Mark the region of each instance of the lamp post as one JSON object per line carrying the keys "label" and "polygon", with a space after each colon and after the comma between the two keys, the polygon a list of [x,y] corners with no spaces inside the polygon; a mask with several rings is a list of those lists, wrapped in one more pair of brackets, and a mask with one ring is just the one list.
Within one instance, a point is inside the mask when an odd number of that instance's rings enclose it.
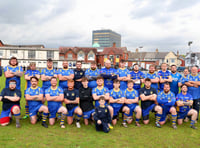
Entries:
{"label": "lamp post", "polygon": [[192,55],[191,45],[193,42],[194,41],[190,41],[188,42],[189,50],[190,60],[190,64],[188,65],[192,66],[194,61]]}

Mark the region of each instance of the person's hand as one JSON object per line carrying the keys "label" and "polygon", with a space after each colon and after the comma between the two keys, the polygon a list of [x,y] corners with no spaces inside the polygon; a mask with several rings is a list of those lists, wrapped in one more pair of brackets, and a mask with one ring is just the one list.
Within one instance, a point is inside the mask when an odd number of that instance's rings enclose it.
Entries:
{"label": "person's hand", "polygon": [[100,124],[101,124],[101,120],[98,120],[97,123]]}

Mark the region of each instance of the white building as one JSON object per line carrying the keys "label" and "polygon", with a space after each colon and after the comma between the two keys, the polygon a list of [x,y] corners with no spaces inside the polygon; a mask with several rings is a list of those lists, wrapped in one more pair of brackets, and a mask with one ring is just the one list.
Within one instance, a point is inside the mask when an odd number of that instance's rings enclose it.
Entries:
{"label": "white building", "polygon": [[28,67],[31,61],[32,62],[36,62],[36,65],[37,69],[41,69],[46,67],[46,65],[47,59],[51,58],[53,60],[54,68],[62,68],[62,62],[63,61],[59,60],[59,49],[55,48],[51,48],[27,47],[8,47],[2,46],[4,47],[0,47],[0,54],[1,62],[1,66],[5,67],[5,66],[9,65],[9,59],[13,56],[17,57],[18,61],[19,64],[17,65],[24,67]]}
{"label": "white building", "polygon": [[187,53],[185,59],[185,66],[187,67],[196,66],[194,65],[200,66],[200,52],[193,52],[191,53]]}

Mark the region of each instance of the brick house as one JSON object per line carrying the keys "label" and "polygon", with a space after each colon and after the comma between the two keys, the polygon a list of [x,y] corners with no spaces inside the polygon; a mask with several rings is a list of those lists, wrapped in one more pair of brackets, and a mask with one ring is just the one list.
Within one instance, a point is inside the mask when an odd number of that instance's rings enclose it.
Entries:
{"label": "brick house", "polygon": [[84,68],[88,68],[90,67],[90,63],[93,61],[97,61],[97,56],[96,58],[97,53],[97,49],[92,47],[61,47],[60,46],[59,51],[60,60],[66,60],[64,59],[68,60],[69,66],[71,68],[75,68],[75,65],[76,61],[82,61],[82,67]]}
{"label": "brick house", "polygon": [[[114,42],[113,47],[105,47],[102,52],[98,52],[97,55],[97,62],[99,67],[103,67],[104,66],[104,62],[108,59],[112,61],[111,62],[112,66],[116,66],[119,67],[119,63],[122,59],[124,60],[128,60],[128,52],[126,47],[116,47],[115,43]],[[127,65],[128,67],[128,62]]]}

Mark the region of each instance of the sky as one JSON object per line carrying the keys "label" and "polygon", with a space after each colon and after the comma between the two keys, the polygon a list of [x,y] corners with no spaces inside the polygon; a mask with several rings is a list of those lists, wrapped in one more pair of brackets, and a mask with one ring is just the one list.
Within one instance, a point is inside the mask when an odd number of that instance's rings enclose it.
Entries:
{"label": "sky", "polygon": [[[120,34],[122,41],[121,45],[131,51],[135,51],[135,49],[139,47],[139,51],[154,51],[157,49],[160,51],[178,51],[183,54],[187,52],[191,48],[192,51],[200,51],[200,0],[40,0],[36,1],[30,0],[20,0],[16,1],[10,0],[0,0],[0,29],[1,27],[0,39],[5,44],[14,44],[18,45],[35,44],[42,44],[49,48],[58,48],[61,46],[67,46],[92,47],[92,31],[102,29],[110,29]],[[192,41],[190,48],[188,45],[188,41]]]}

